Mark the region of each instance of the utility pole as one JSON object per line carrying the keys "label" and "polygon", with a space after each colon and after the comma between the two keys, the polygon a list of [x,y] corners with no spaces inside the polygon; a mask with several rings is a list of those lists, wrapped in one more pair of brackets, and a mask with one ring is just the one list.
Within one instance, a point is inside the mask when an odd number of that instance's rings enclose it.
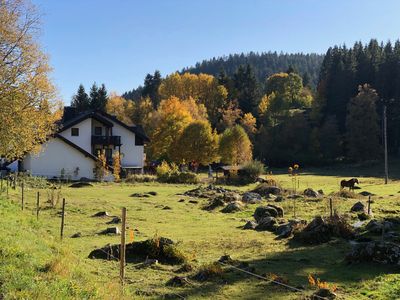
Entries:
{"label": "utility pole", "polygon": [[385,184],[389,183],[388,182],[388,159],[387,140],[387,119],[386,112],[387,108],[385,104],[383,107],[383,121],[384,147],[384,154],[385,172]]}

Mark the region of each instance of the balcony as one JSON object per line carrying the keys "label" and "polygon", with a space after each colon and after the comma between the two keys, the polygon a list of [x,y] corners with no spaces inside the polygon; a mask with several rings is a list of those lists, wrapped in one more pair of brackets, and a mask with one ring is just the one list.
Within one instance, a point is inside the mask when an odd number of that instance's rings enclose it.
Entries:
{"label": "balcony", "polygon": [[121,144],[121,136],[98,136],[92,135],[91,141],[92,145],[109,145],[120,146]]}

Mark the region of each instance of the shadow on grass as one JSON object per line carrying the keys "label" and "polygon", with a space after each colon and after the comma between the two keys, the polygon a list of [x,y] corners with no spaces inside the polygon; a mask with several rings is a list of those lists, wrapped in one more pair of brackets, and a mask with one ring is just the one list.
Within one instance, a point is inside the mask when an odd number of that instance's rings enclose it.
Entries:
{"label": "shadow on grass", "polygon": [[[311,294],[311,289],[309,288],[307,276],[311,273],[324,281],[330,283],[334,283],[340,287],[345,287],[357,285],[360,281],[373,279],[378,276],[385,274],[398,273],[399,269],[393,266],[380,265],[372,263],[354,264],[349,264],[343,259],[350,248],[347,242],[340,240],[334,240],[328,243],[320,245],[303,247],[299,244],[291,243],[288,251],[282,252],[268,253],[264,258],[246,261],[251,266],[255,268],[255,273],[260,275],[263,274],[273,273],[288,279],[291,286],[305,288],[304,294]],[[189,298],[194,297],[211,297],[217,293],[222,289],[239,284],[245,284],[245,288],[237,288],[238,296],[248,299],[256,299],[263,295],[273,295],[278,298],[293,295],[292,291],[263,281],[239,271],[227,267],[221,278],[198,285],[189,286],[182,290],[182,295]],[[233,252],[231,258],[236,259]],[[251,283],[255,281],[259,283]]]}

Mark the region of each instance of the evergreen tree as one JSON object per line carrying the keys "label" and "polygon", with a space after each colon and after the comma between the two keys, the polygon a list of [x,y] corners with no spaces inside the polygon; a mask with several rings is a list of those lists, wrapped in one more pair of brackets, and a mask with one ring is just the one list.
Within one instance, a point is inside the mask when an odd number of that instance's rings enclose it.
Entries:
{"label": "evergreen tree", "polygon": [[159,87],[161,84],[162,80],[160,72],[156,70],[153,75],[149,74],[147,74],[144,81],[144,85],[142,91],[142,97],[144,98],[149,97],[153,104],[153,108],[157,108],[160,102]]}
{"label": "evergreen tree", "polygon": [[99,89],[96,84],[97,83],[93,83],[93,84],[90,91],[90,108],[94,110],[106,111],[106,106],[108,99],[107,91],[105,86],[103,83]]}
{"label": "evergreen tree", "polygon": [[379,98],[375,90],[371,88],[368,84],[359,87],[359,94],[351,100],[348,106],[348,112],[346,120],[347,131],[346,135],[347,139],[348,156],[352,159],[358,161],[368,160],[376,158],[380,156],[379,133],[378,116],[376,110],[376,103]]}
{"label": "evergreen tree", "polygon": [[83,85],[81,84],[80,84],[77,91],[76,95],[74,95],[71,102],[71,106],[76,108],[76,110],[81,112],[89,109],[90,107],[90,100],[87,94]]}
{"label": "evergreen tree", "polygon": [[239,103],[240,109],[245,113],[251,112],[256,114],[258,106],[260,99],[260,93],[259,84],[255,76],[251,66],[248,63],[246,67],[240,66],[235,74],[233,78],[234,82],[234,86],[236,91],[235,94]]}
{"label": "evergreen tree", "polygon": [[96,83],[94,82],[91,87],[90,92],[90,108],[92,109],[96,109],[99,102],[98,99],[99,98],[98,91],[98,87]]}

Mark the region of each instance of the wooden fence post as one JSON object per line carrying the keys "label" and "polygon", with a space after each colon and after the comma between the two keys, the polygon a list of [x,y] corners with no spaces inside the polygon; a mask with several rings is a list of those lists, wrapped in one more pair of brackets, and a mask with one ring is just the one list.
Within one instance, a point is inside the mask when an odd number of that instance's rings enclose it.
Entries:
{"label": "wooden fence post", "polygon": [[13,180],[13,188],[15,191],[16,187],[16,176],[17,176],[15,172]]}
{"label": "wooden fence post", "polygon": [[6,183],[6,194],[8,200],[9,197],[9,178],[7,178]]}
{"label": "wooden fence post", "polygon": [[126,247],[125,243],[126,243],[125,239],[126,235],[126,209],[124,206],[122,209],[122,219],[121,236],[120,255],[120,277],[121,285],[125,284],[124,283],[125,271],[125,253]]}
{"label": "wooden fence post", "polygon": [[1,182],[0,193],[4,192],[3,191],[3,175],[1,172],[1,180],[0,178]]}
{"label": "wooden fence post", "polygon": [[40,198],[40,194],[38,190],[37,195],[36,210],[37,221],[39,218],[39,212]]}
{"label": "wooden fence post", "polygon": [[21,192],[22,190],[21,197],[21,209],[24,210],[24,182],[22,182],[21,187]]}
{"label": "wooden fence post", "polygon": [[369,216],[370,214],[370,210],[371,212],[370,208],[371,202],[371,195],[369,195],[368,202],[368,210],[367,211]]}
{"label": "wooden fence post", "polygon": [[329,198],[330,213],[330,216],[332,219],[333,215],[333,205],[332,198]]}
{"label": "wooden fence post", "polygon": [[61,228],[60,235],[61,239],[63,239],[64,227],[65,210],[65,198],[63,198],[62,203],[61,221]]}

